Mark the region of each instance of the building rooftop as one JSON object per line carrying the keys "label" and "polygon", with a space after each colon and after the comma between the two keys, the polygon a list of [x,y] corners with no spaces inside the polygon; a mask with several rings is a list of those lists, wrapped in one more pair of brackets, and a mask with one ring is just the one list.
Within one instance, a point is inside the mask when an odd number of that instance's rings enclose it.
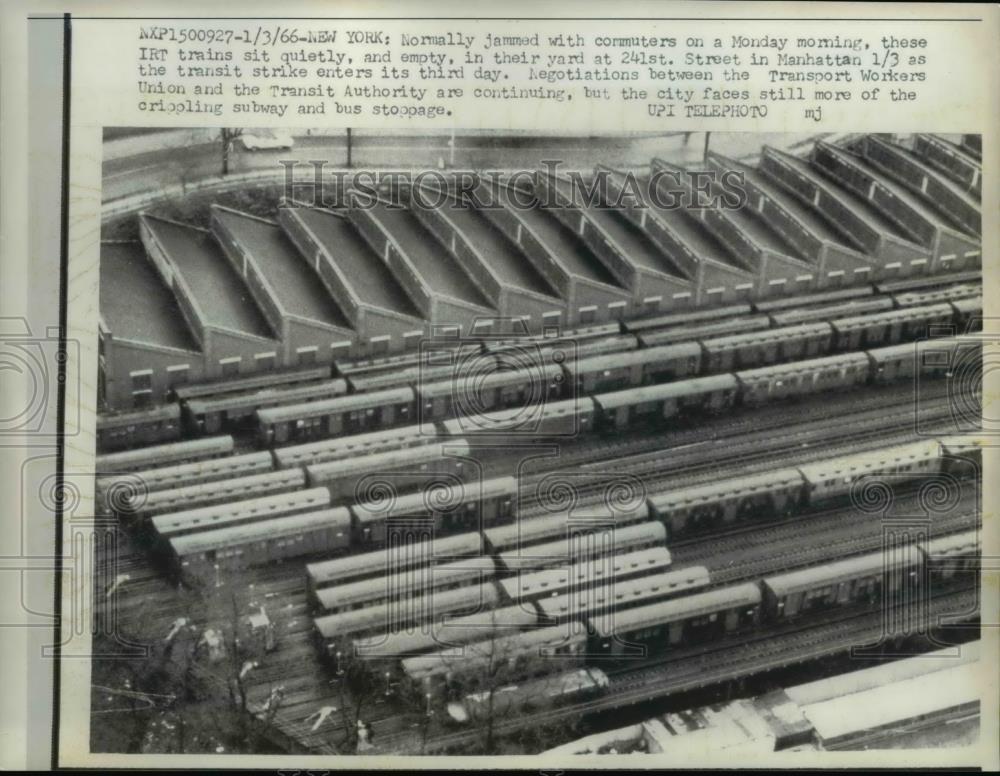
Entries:
{"label": "building rooftop", "polygon": [[955,666],[812,704],[803,708],[804,715],[812,724],[819,739],[827,745],[864,733],[869,733],[892,726],[902,728],[908,721],[979,703],[983,687],[982,669],[978,663],[965,663]]}
{"label": "building rooftop", "polygon": [[575,276],[617,287],[620,285],[596,255],[570,231],[542,208],[536,207],[528,209],[519,209],[518,213],[526,223],[564,266]]}
{"label": "building rooftop", "polygon": [[834,182],[810,163],[796,156],[765,147],[765,151],[779,159],[805,178],[826,190],[829,194],[844,205],[846,209],[862,220],[868,222],[876,230],[888,233],[896,238],[912,242],[911,238],[881,212],[871,206],[868,202]]}
{"label": "building rooftop", "polygon": [[277,301],[285,313],[301,316],[332,326],[349,328],[350,324],[338,305],[330,296],[309,264],[278,225],[259,218],[216,206],[213,210],[216,217],[224,225],[231,235],[250,255],[271,287]]}
{"label": "building rooftop", "polygon": [[607,231],[614,241],[626,251],[627,257],[643,268],[682,278],[687,276],[666,254],[662,252],[642,230],[627,220],[619,210],[591,209],[591,213],[599,225]]}
{"label": "building rooftop", "polygon": [[208,325],[237,331],[263,338],[270,338],[274,336],[263,315],[252,298],[245,284],[229,263],[211,233],[202,229],[154,217],[143,215],[143,220],[174,264],[178,268]]}
{"label": "building rooftop", "polygon": [[[760,247],[801,261],[805,258],[785,237],[767,223],[753,208],[744,207],[729,209],[719,208],[718,212],[725,216],[734,225],[744,237]],[[711,189],[714,196],[721,197],[724,192],[717,182]],[[694,176],[700,176],[703,172],[707,176],[711,176],[712,170],[688,170]]]}
{"label": "building rooftop", "polygon": [[[593,207],[588,206],[581,209],[623,250],[626,260],[641,268],[682,278],[686,276],[670,258],[663,253],[642,230],[630,223],[621,212],[601,206]],[[574,184],[564,178],[549,178],[555,187],[568,201],[573,202],[577,198],[574,191]],[[586,181],[588,187],[593,181]]]}
{"label": "building rooftop", "polygon": [[814,210],[807,207],[770,178],[759,169],[719,155],[713,155],[724,165],[743,174],[746,181],[763,191],[767,196],[782,208],[792,214],[815,235],[821,239],[844,246],[845,242],[840,234]]}
{"label": "building rooftop", "polygon": [[863,157],[856,152],[831,145],[818,143],[816,147],[832,152],[852,168],[861,172],[871,180],[875,181],[886,189],[907,208],[913,211],[924,221],[938,228],[952,228],[945,221],[940,214],[904,186],[900,184],[890,176],[879,170]]}
{"label": "building rooftop", "polygon": [[619,287],[613,276],[594,253],[551,215],[539,206],[524,208],[513,202],[509,192],[502,186],[496,185],[486,201],[496,201],[517,215],[523,223],[531,229],[554,256],[570,274],[592,281]]}
{"label": "building rooftop", "polygon": [[[660,218],[700,257],[709,258],[745,269],[746,263],[731,254],[727,247],[722,243],[702,224],[681,210],[662,207],[650,197],[646,197],[645,205]],[[638,175],[637,179],[643,191],[648,193],[652,178],[647,175]]]}
{"label": "building rooftop", "polygon": [[504,283],[537,293],[543,293],[553,297],[558,296],[528,257],[523,253],[478,210],[470,207],[448,207],[445,215],[464,235],[485,260],[493,271]]}
{"label": "building rooftop", "polygon": [[955,667],[967,663],[974,663],[980,659],[981,645],[978,640],[957,646],[920,654],[908,658],[878,663],[870,667],[831,676],[791,687],[785,691],[788,697],[801,706],[817,704],[834,698],[861,693],[867,690],[926,674]]}
{"label": "building rooftop", "polygon": [[351,290],[362,304],[418,318],[422,316],[402,287],[379,257],[371,249],[349,221],[331,211],[302,207],[285,209],[308,229],[329,255]]}
{"label": "building rooftop", "polygon": [[372,215],[395,240],[432,294],[436,292],[464,302],[486,308],[491,308],[490,302],[478,289],[463,269],[450,254],[408,209],[389,205],[380,201],[372,208]]}
{"label": "building rooftop", "polygon": [[[130,340],[196,352],[199,348],[171,290],[164,284],[140,242],[103,242],[101,246],[100,271],[100,311],[106,323],[116,338]],[[142,304],[137,304],[135,300],[142,300]]]}
{"label": "building rooftop", "polygon": [[[928,164],[923,158],[910,149],[896,143],[882,142],[882,147],[886,148],[915,170],[926,176],[933,178],[936,183],[947,190],[951,196],[962,201],[966,207],[977,212],[982,208],[980,199],[972,195],[968,189],[956,183],[946,175]],[[958,222],[946,211],[940,210],[941,215],[963,230],[968,230],[969,225]],[[937,210],[932,200],[928,200],[932,206]]]}

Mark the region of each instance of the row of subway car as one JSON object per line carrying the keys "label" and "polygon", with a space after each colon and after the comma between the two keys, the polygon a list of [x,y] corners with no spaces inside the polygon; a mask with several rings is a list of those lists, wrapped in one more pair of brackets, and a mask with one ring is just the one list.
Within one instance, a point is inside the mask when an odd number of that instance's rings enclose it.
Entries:
{"label": "row of subway car", "polygon": [[908,606],[975,583],[980,547],[978,529],[896,546],[891,552],[880,551],[777,574],[756,581],[715,587],[704,569],[693,568],[622,579],[612,573],[586,576],[563,575],[563,586],[544,595],[527,595],[515,600],[489,583],[478,587],[460,611],[442,594],[435,593],[420,603],[413,600],[382,613],[377,632],[344,633],[333,628],[331,619],[318,618],[315,625],[325,658],[340,669],[346,661],[359,659],[399,680],[413,682],[424,692],[446,701],[482,687],[483,674],[500,666],[505,682],[586,665],[624,668],[686,647],[723,640],[779,624],[822,615],[834,608]]}
{"label": "row of subway car", "polygon": [[[255,433],[259,443],[267,446],[382,428],[418,419],[427,423],[457,416],[466,404],[491,409],[756,366],[909,341],[936,327],[941,331],[969,331],[982,316],[981,285],[962,283],[934,290],[875,293],[870,286],[798,298],[716,308],[581,329],[554,339],[534,337],[448,342],[401,356],[367,360],[322,367],[239,378],[221,383],[178,386],[173,402],[146,410],[100,416],[98,422],[98,449],[107,451],[220,432]],[[475,389],[455,375],[476,375]]]}
{"label": "row of subway car", "polygon": [[[592,431],[613,433],[632,427],[646,427],[667,421],[690,420],[703,412],[718,413],[738,405],[751,406],[838,389],[947,376],[974,390],[982,369],[982,339],[965,335],[859,351],[713,375],[613,390],[603,381],[615,379],[610,369],[590,386],[594,393],[569,399],[547,400],[524,407],[480,410],[441,421],[393,428],[235,455],[232,437],[215,437],[98,455],[98,492],[111,493],[112,511],[148,515],[254,497],[274,496],[306,488],[329,487],[332,501],[364,498],[364,493],[379,482],[367,474],[393,472],[393,482],[432,471],[450,479],[462,476],[469,460],[467,440],[492,434],[529,433],[538,437],[573,437]],[[205,457],[187,461],[183,455],[199,455],[205,450]]]}
{"label": "row of subway car", "polygon": [[578,604],[567,590],[612,577],[619,584],[613,595],[627,599],[693,592],[709,585],[708,570],[698,567],[674,571],[667,541],[711,527],[724,527],[759,518],[770,520],[796,512],[828,508],[856,495],[854,490],[869,474],[899,482],[908,478],[924,480],[938,472],[957,478],[974,476],[982,456],[977,442],[964,437],[925,441],[804,464],[796,469],[785,469],[652,494],[645,504],[600,520],[574,520],[566,513],[531,518],[448,536],[427,525],[422,542],[391,541],[384,549],[309,563],[306,570],[308,597],[317,632],[330,652],[344,651],[344,640],[385,636],[388,622],[398,628],[416,626],[430,602],[438,615],[515,603],[520,605],[545,599],[544,614],[562,620],[574,614]]}
{"label": "row of subway car", "polygon": [[[332,460],[336,455],[325,455],[325,451],[351,450],[353,454],[381,452],[396,446],[409,446],[411,440],[482,433],[530,430],[541,436],[575,434],[593,429],[618,431],[634,423],[671,419],[681,410],[724,410],[736,404],[752,405],[834,389],[845,389],[867,384],[885,384],[904,379],[964,375],[972,385],[981,365],[983,340],[973,334],[884,347],[693,378],[617,390],[608,390],[621,381],[614,370],[605,370],[586,387],[593,393],[568,399],[538,401],[526,407],[491,408],[503,400],[483,405],[481,392],[472,412],[441,421],[400,426],[404,417],[413,416],[413,404],[383,408],[379,424],[390,428],[348,434],[334,439],[275,448],[272,452],[251,453],[231,462],[230,477],[275,467],[282,468]],[[202,439],[98,455],[99,471],[129,471],[188,461],[202,449],[211,450],[224,438],[230,453],[236,447],[230,437],[211,437]],[[807,340],[774,346],[774,352],[791,354],[796,345],[808,345]],[[214,451],[203,457],[217,457]]]}
{"label": "row of subway car", "polygon": [[[303,469],[288,469],[238,479],[257,482],[272,474],[287,487],[282,492],[253,496],[248,484],[234,485],[228,480],[159,491],[126,487],[129,475],[109,475],[98,480],[98,489],[108,501],[125,505],[116,511],[154,539],[152,543],[189,581],[202,582],[252,566],[310,555],[353,553],[333,564],[371,563],[364,553],[386,545],[391,532],[412,523],[441,537],[492,526],[513,528],[519,541],[527,535],[556,540],[561,529],[558,515],[517,522],[519,504],[538,495],[523,492],[514,477],[479,478],[477,462],[462,455],[470,451],[464,439],[454,443],[421,445],[392,453],[401,461],[404,453],[420,454],[421,465],[388,473],[368,467],[385,456],[367,456],[330,462],[353,476],[314,487],[305,487]],[[638,506],[617,514],[616,541],[626,541],[633,531],[669,532],[671,539],[747,519],[758,513],[782,515],[844,495],[846,486],[840,472],[892,471],[900,475],[921,476],[948,463],[955,455],[972,454],[979,448],[967,439],[948,437],[791,468],[783,468],[713,484],[700,484],[651,494]]]}

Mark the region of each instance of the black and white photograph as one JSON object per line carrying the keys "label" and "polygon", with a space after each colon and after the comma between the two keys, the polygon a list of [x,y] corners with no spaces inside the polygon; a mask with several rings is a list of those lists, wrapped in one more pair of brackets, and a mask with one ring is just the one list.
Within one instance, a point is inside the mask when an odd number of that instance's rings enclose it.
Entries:
{"label": "black and white photograph", "polygon": [[985,345],[997,337],[983,321],[983,135],[978,132],[777,132],[354,128],[107,126],[102,129],[96,374],[95,515],[89,708],[91,753],[401,757],[427,756],[660,755],[687,764],[709,757],[966,748],[979,742],[981,721],[980,596]]}

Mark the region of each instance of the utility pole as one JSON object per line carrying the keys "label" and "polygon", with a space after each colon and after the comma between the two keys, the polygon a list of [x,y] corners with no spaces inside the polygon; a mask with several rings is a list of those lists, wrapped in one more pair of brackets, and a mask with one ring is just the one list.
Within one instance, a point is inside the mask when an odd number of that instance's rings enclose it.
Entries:
{"label": "utility pole", "polygon": [[352,132],[351,128],[346,128],[346,141],[347,145],[346,152],[346,168],[352,168]]}

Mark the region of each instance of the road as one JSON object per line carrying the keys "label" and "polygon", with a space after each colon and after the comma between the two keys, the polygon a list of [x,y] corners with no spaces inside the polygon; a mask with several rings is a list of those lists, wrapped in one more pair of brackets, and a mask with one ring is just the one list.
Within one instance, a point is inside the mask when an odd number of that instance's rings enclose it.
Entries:
{"label": "road", "polygon": [[[651,137],[588,137],[566,138],[538,137],[456,136],[453,156],[449,134],[418,136],[366,135],[362,130],[352,134],[352,166],[356,168],[435,169],[444,166],[479,169],[497,168],[502,169],[541,167],[543,161],[559,160],[568,169],[592,169],[597,162],[620,168],[644,167],[657,155],[679,164],[695,164],[703,157],[705,133],[693,133],[685,140],[683,132]],[[193,143],[182,147],[162,147],[157,141],[162,133],[145,144],[137,137],[132,144],[137,149],[154,148],[109,159],[103,165],[103,202],[214,177],[221,173],[221,151],[218,142],[204,142],[204,135],[190,135]],[[281,160],[293,160],[302,163],[322,159],[332,168],[346,166],[346,134],[321,134],[297,136],[293,150],[247,152],[236,148],[230,158],[231,174],[273,168],[277,174],[282,171]],[[764,143],[794,150],[816,135],[781,134],[713,133],[710,140],[711,149],[737,159],[757,154]]]}

